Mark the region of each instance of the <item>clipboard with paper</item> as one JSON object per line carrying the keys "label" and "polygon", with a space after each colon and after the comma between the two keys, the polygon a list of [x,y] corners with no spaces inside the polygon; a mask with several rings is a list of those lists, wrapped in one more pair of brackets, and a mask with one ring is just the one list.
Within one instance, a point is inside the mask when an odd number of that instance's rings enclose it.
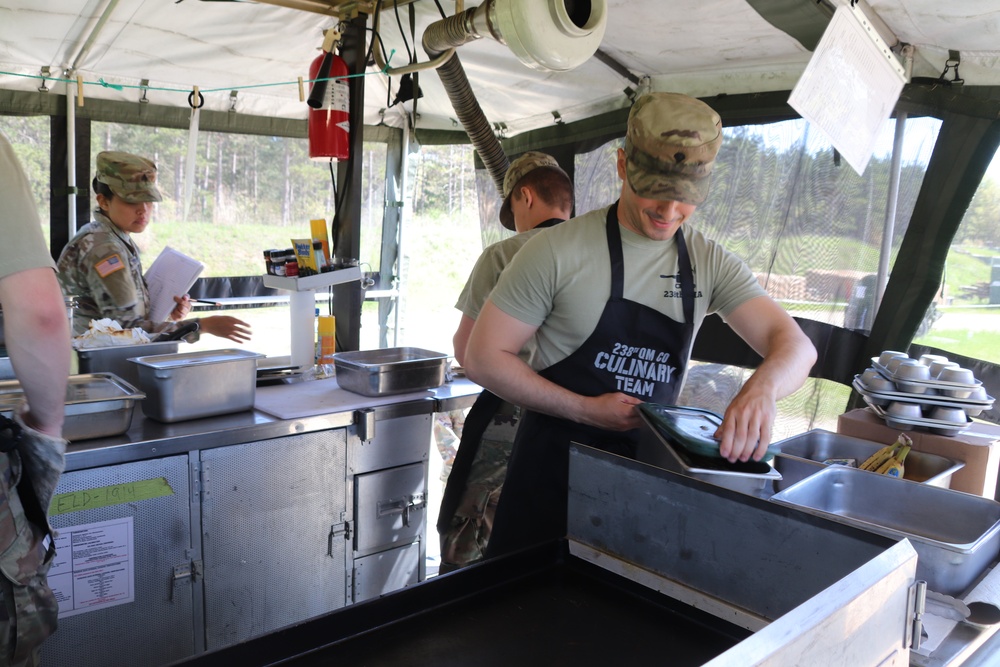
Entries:
{"label": "clipboard with paper", "polygon": [[176,304],[173,296],[182,296],[188,292],[205,268],[203,263],[172,248],[167,245],[146,272],[145,276],[151,304],[150,319],[157,322],[166,320]]}

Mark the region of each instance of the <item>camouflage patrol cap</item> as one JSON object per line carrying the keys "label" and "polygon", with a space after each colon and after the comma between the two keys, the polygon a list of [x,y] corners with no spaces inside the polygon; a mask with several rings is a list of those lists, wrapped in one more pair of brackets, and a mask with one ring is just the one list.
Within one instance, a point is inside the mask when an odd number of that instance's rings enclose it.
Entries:
{"label": "camouflage patrol cap", "polygon": [[680,93],[649,93],[638,98],[630,110],[625,145],[627,179],[633,190],[641,197],[658,200],[671,200],[694,205],[701,204],[707,198],[714,162],[722,141],[722,125],[720,116],[708,105],[695,98]]}
{"label": "camouflage patrol cap", "polygon": [[162,202],[162,196],[156,185],[157,166],[150,160],[130,153],[115,151],[105,151],[98,154],[96,161],[97,172],[95,180],[108,186],[114,195],[131,204],[146,202]]}
{"label": "camouflage patrol cap", "polygon": [[511,195],[518,182],[528,174],[534,170],[541,167],[552,168],[562,172],[555,158],[547,154],[535,151],[528,151],[520,156],[511,163],[504,177],[503,190],[503,202],[499,214],[500,220],[504,227],[516,232],[515,222],[511,208]]}

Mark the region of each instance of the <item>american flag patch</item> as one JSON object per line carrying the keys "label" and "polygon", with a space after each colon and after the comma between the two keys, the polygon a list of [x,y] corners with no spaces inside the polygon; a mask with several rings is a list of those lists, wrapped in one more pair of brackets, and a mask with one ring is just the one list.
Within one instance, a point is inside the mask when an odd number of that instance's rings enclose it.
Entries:
{"label": "american flag patch", "polygon": [[125,268],[125,265],[118,254],[114,254],[102,260],[95,265],[95,269],[100,277],[104,278],[112,274],[117,271]]}

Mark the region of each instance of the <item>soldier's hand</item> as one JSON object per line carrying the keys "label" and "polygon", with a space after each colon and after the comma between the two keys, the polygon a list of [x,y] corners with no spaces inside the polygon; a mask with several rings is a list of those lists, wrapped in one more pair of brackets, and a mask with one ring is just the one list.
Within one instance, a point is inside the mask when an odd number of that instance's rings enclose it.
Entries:
{"label": "soldier's hand", "polygon": [[620,431],[630,430],[641,426],[641,418],[636,407],[644,401],[620,392],[615,392],[585,399],[586,408],[582,422],[586,424],[609,430]]}
{"label": "soldier's hand", "polygon": [[174,296],[173,298],[176,304],[168,317],[169,321],[179,321],[185,319],[190,312],[192,307],[192,303],[189,295],[186,294],[182,296]]}
{"label": "soldier's hand", "polygon": [[199,320],[201,330],[213,335],[229,339],[235,342],[240,343],[250,340],[251,332],[250,324],[231,316],[218,315],[206,317]]}

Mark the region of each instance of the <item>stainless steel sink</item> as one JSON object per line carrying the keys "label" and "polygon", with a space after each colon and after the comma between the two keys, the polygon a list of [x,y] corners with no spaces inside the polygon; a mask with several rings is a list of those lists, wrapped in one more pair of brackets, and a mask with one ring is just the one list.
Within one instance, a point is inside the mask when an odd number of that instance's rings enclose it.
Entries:
{"label": "stainless steel sink", "polygon": [[926,580],[931,590],[950,595],[960,595],[996,560],[1000,546],[1000,503],[973,495],[879,475],[844,466],[829,466],[771,497],[771,501],[840,523],[898,539],[908,538],[918,553],[917,577]]}

